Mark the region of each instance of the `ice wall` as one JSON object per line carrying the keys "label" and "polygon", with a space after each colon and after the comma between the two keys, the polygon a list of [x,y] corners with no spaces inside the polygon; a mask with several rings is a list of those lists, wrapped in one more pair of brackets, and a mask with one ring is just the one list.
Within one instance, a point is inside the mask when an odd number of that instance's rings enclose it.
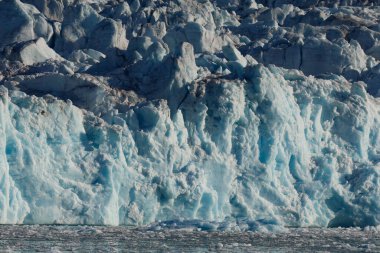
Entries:
{"label": "ice wall", "polygon": [[89,112],[81,110],[68,101],[64,102],[49,95],[40,98],[2,88],[1,113],[1,127],[2,187],[6,204],[1,207],[2,223],[129,224],[147,224],[158,220],[193,219],[220,221],[236,218],[288,226],[362,226],[379,224],[380,194],[379,173],[379,102],[367,94],[362,83],[348,84],[344,79],[324,80],[304,76],[299,72],[258,65],[248,68],[246,80],[232,80],[221,78],[194,83],[178,111],[173,116],[164,99],[143,102],[109,119],[115,123],[110,124]]}

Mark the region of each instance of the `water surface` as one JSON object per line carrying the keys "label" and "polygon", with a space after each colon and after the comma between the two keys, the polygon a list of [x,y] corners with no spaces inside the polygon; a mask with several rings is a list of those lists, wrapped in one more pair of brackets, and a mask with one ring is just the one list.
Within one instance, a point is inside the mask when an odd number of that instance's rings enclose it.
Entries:
{"label": "water surface", "polygon": [[45,226],[33,225],[14,226],[2,225],[0,229],[0,252],[124,252],[208,252],[212,251],[223,252],[380,252],[380,232],[375,230],[349,229],[340,228],[336,229],[290,229],[286,232],[274,233],[250,232],[207,232],[189,228],[185,229],[166,229],[162,230],[138,229],[123,227],[89,226]]}

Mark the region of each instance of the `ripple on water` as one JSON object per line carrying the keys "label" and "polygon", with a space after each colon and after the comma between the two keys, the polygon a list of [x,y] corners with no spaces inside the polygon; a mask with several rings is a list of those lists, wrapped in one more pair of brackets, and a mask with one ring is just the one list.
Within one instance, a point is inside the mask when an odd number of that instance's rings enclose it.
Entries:
{"label": "ripple on water", "polygon": [[301,228],[276,233],[254,232],[250,231],[240,232],[213,231],[209,232],[196,229],[165,229],[159,230],[123,227],[79,226],[11,226],[5,225],[0,227],[0,251],[19,252],[67,252],[71,251],[80,252],[202,252],[210,251],[227,252],[261,252],[265,251],[276,252],[314,252],[318,251],[331,252],[380,252],[380,231],[376,229],[342,228],[327,229],[311,228],[307,229]]}

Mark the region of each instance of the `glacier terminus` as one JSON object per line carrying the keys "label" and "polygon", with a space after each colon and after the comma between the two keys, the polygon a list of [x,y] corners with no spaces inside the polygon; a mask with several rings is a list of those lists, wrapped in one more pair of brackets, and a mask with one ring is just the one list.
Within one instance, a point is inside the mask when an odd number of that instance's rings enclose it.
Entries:
{"label": "glacier terminus", "polygon": [[0,224],[63,224],[140,226],[169,221],[218,229],[238,228],[242,230],[274,230],[292,227],[380,227],[380,2],[365,0],[326,1],[310,0],[124,0],[0,0]]}

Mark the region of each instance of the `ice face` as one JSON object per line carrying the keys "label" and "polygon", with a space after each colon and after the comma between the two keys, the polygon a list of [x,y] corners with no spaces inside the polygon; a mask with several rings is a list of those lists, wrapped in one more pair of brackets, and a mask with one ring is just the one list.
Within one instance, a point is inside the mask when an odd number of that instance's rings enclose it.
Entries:
{"label": "ice face", "polygon": [[143,225],[161,221],[193,221],[210,226],[226,226],[230,222],[238,222],[245,229],[316,226],[378,226],[380,222],[380,102],[378,96],[379,65],[376,57],[378,44],[375,18],[378,14],[370,8],[350,7],[332,7],[328,0],[323,4],[298,1],[291,5],[280,5],[280,1],[215,1],[178,1],[174,3],[136,0],[121,3],[54,1],[42,3],[34,1],[2,0],[0,5],[14,11],[15,17],[27,27],[33,18],[44,19],[40,28],[24,29],[29,33],[20,33],[21,26],[6,27],[14,32],[0,42],[3,57],[0,68],[0,223],[57,224]]}
{"label": "ice face", "polygon": [[[1,108],[2,178],[7,195],[3,198],[11,204],[2,207],[2,222],[8,223],[131,224],[146,224],[157,220],[184,219],[197,219],[222,221],[230,217],[245,218],[290,226],[354,226],[375,225],[379,223],[379,132],[379,110],[378,101],[367,95],[362,83],[349,84],[342,80],[322,80],[304,76],[300,73],[257,65],[248,69],[246,81],[219,79],[194,84],[177,112],[172,116],[165,100],[156,100],[140,103],[122,113],[110,115],[107,122],[89,112],[81,110],[70,102],[66,102],[47,96],[40,98],[17,91],[8,91],[3,88]],[[14,216],[5,215],[10,208]]]}

